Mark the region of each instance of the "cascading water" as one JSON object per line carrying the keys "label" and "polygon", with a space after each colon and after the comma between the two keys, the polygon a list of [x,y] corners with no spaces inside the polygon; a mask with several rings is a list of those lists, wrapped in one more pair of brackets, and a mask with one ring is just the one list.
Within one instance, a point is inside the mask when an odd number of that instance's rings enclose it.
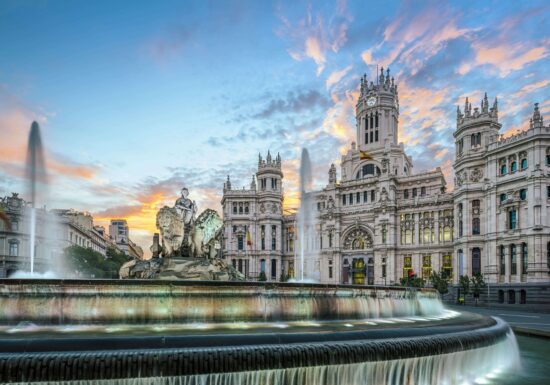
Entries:
{"label": "cascading water", "polygon": [[34,275],[34,264],[36,248],[36,205],[38,197],[38,193],[37,186],[38,182],[45,183],[46,181],[46,174],[42,144],[39,126],[36,121],[32,123],[29,137],[28,146],[26,170],[28,181],[28,187],[31,200],[30,225],[30,249],[29,253],[30,257],[30,273]]}
{"label": "cascading water", "polygon": [[[312,241],[315,228],[314,218],[312,214],[312,202],[310,193],[312,189],[312,174],[310,157],[307,149],[303,147],[302,151],[299,174],[300,174],[300,206],[298,214],[299,257],[299,281],[315,281],[317,277],[313,277],[313,270],[311,264],[308,265],[306,259],[313,248],[309,245]],[[306,267],[310,270],[306,272]]]}

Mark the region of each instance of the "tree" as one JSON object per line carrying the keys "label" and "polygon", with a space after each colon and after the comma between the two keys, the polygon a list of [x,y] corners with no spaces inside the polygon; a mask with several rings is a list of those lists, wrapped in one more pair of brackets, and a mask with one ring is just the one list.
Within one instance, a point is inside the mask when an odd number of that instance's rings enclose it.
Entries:
{"label": "tree", "polygon": [[481,291],[486,287],[486,282],[485,284],[484,279],[481,273],[477,273],[473,275],[471,282],[472,286],[471,291],[473,295],[475,300],[475,304],[477,305]]}
{"label": "tree", "polygon": [[471,283],[470,279],[467,275],[465,276],[460,276],[459,283],[459,289],[463,291],[462,292],[463,297],[462,297],[460,297],[460,292],[459,295],[459,302],[460,302],[462,298],[462,303],[464,304],[465,303],[466,295],[470,293],[470,283]]}
{"label": "tree", "polygon": [[260,275],[259,276],[258,281],[267,281],[267,277],[264,271],[261,271]]}
{"label": "tree", "polygon": [[422,288],[424,287],[425,283],[424,279],[417,277],[416,274],[411,274],[410,276],[404,277],[400,279],[401,286],[418,288]]}
{"label": "tree", "polygon": [[65,259],[69,268],[76,276],[86,278],[119,278],[119,270],[123,263],[131,259],[125,254],[113,249],[108,249],[105,256],[89,248],[85,248],[75,245],[67,247],[64,251]]}
{"label": "tree", "polygon": [[440,294],[441,295],[448,293],[448,281],[447,274],[444,272],[439,273],[437,272],[433,272],[431,276],[432,283],[434,287]]}

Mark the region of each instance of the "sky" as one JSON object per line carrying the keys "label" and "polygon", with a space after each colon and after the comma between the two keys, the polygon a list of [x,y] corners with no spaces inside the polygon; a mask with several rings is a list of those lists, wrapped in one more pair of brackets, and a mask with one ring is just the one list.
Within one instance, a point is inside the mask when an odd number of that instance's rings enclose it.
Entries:
{"label": "sky", "polygon": [[546,1],[229,1],[54,1],[0,1],[0,197],[16,192],[27,198],[24,180],[28,134],[33,119],[40,123],[48,174],[48,207],[72,208],[93,213],[95,223],[107,225],[110,218],[127,218],[132,239],[148,251],[155,228],[155,212],[164,205],[172,205],[182,186],[187,186],[200,211],[208,207],[220,210],[223,183],[229,173],[234,187],[249,186],[260,153],[282,154],[286,208],[298,206],[297,171],[301,147],[308,147],[318,189],[327,183],[330,163],[338,164],[355,137],[354,110],[362,74],[373,80],[378,67],[389,67],[399,86],[400,116],[399,139],[413,158],[415,173],[441,166],[452,191],[456,108],[467,95],[476,107],[486,91],[491,102],[498,96],[501,134],[508,135],[527,129],[535,101],[540,103],[542,113],[550,120],[550,4]]}

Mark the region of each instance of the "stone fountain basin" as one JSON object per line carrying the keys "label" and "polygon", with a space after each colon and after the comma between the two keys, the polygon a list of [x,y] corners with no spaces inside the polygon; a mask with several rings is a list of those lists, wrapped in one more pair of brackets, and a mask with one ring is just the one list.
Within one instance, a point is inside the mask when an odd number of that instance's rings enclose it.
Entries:
{"label": "stone fountain basin", "polygon": [[[195,282],[78,280],[5,280],[0,283],[0,382],[108,380],[132,378],[162,378],[242,372],[279,370],[434,357],[499,346],[505,350],[511,334],[509,326],[503,321],[474,314],[452,312],[444,309],[437,294],[430,290],[412,292],[400,288],[298,284]],[[126,305],[138,310],[143,306],[156,307],[159,302],[164,310],[182,306],[189,307],[161,313],[149,309],[128,315],[119,308]],[[197,313],[185,316],[185,310]],[[85,319],[77,324],[79,314]]]}
{"label": "stone fountain basin", "polygon": [[439,315],[443,310],[438,294],[432,290],[411,291],[395,287],[277,283],[200,281],[112,280],[57,280],[5,279],[0,281],[0,324],[14,325],[20,322],[30,322],[34,324],[127,324],[251,322],[307,320],[345,320],[356,319]]}

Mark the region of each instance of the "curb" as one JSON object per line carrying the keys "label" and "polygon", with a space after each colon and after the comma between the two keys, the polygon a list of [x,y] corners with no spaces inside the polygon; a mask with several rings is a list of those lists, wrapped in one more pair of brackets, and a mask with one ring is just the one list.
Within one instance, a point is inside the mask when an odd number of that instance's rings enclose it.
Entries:
{"label": "curb", "polygon": [[521,327],[515,326],[511,327],[514,332],[515,333],[519,335],[526,336],[544,338],[550,339],[550,331],[545,331],[536,329]]}

